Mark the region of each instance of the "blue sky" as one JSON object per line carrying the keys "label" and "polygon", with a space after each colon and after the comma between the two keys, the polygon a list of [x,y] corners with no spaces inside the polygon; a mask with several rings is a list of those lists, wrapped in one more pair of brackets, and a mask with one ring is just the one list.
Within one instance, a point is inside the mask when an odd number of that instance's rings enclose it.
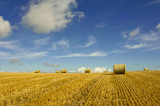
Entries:
{"label": "blue sky", "polygon": [[148,67],[152,70],[156,70],[160,69],[160,12],[159,14],[160,6],[160,0],[88,0],[13,0],[0,0],[0,71],[11,72],[29,72],[36,69],[40,69],[43,72],[54,72],[55,70],[59,70],[66,67],[70,72],[83,72],[84,68],[90,68],[95,72],[100,72],[108,69],[112,70],[114,64],[126,64],[127,69],[128,71],[143,70],[144,67]]}

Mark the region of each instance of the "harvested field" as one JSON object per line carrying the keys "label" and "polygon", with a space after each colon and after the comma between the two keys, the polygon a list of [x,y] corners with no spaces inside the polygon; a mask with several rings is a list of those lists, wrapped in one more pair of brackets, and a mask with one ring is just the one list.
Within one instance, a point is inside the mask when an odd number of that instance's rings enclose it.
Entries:
{"label": "harvested field", "polygon": [[82,73],[68,73],[64,74],[48,73],[41,73],[37,74],[31,73],[0,73],[0,106],[7,105],[27,105],[25,106],[32,105],[46,105],[44,104],[53,105],[65,105],[69,106],[80,105],[86,105],[84,106],[93,105],[118,105],[122,106],[123,105],[144,105],[142,106],[152,105],[156,106],[160,105],[160,71],[137,71],[133,72],[126,72],[126,74],[120,74],[106,75],[98,73],[92,73],[88,74]]}

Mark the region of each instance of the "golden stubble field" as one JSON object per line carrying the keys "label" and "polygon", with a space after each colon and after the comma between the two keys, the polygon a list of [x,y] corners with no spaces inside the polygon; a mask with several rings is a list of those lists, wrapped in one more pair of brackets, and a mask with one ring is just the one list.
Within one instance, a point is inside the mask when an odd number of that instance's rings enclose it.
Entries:
{"label": "golden stubble field", "polygon": [[25,106],[34,105],[41,105],[39,106],[50,105],[55,106],[57,105],[62,106],[60,105],[73,106],[77,105],[81,106],[98,105],[104,106],[109,105],[123,106],[121,105],[137,105],[135,106],[141,105],[145,106],[149,105],[160,106],[160,71],[153,71],[143,72],[138,71],[134,72],[128,72],[124,75],[105,75],[98,73],[66,73],[68,74],[60,73],[0,73],[0,106],[7,105],[22,105],[20,106],[27,105]]}

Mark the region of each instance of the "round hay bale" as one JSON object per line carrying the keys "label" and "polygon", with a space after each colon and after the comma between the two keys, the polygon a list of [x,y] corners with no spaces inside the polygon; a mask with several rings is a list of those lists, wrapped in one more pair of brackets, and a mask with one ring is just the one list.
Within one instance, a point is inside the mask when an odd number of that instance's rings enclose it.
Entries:
{"label": "round hay bale", "polygon": [[56,71],[55,73],[60,73],[60,71]]}
{"label": "round hay bale", "polygon": [[144,68],[144,71],[149,71],[149,68]]}
{"label": "round hay bale", "polygon": [[91,69],[85,69],[85,73],[91,73]]}
{"label": "round hay bale", "polygon": [[40,70],[35,70],[34,73],[40,73]]}
{"label": "round hay bale", "polygon": [[62,68],[61,73],[67,73],[67,69],[63,69]]}
{"label": "round hay bale", "polygon": [[126,70],[126,68],[125,64],[116,64],[113,66],[114,70],[114,74],[125,74]]}

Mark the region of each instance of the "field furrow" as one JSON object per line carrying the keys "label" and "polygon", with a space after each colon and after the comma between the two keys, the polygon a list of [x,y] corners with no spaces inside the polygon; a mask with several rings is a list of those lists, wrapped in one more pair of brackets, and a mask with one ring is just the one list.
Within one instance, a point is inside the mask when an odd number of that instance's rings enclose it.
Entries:
{"label": "field furrow", "polygon": [[139,72],[128,72],[124,75],[116,74],[110,75],[98,73],[87,73],[89,74],[81,73],[66,73],[68,74],[41,73],[37,74],[33,73],[0,73],[0,106],[10,105],[15,106],[19,105],[23,106],[36,105],[42,106],[46,105],[57,106],[133,106],[160,106],[160,71],[155,71],[143,72],[137,71]]}

